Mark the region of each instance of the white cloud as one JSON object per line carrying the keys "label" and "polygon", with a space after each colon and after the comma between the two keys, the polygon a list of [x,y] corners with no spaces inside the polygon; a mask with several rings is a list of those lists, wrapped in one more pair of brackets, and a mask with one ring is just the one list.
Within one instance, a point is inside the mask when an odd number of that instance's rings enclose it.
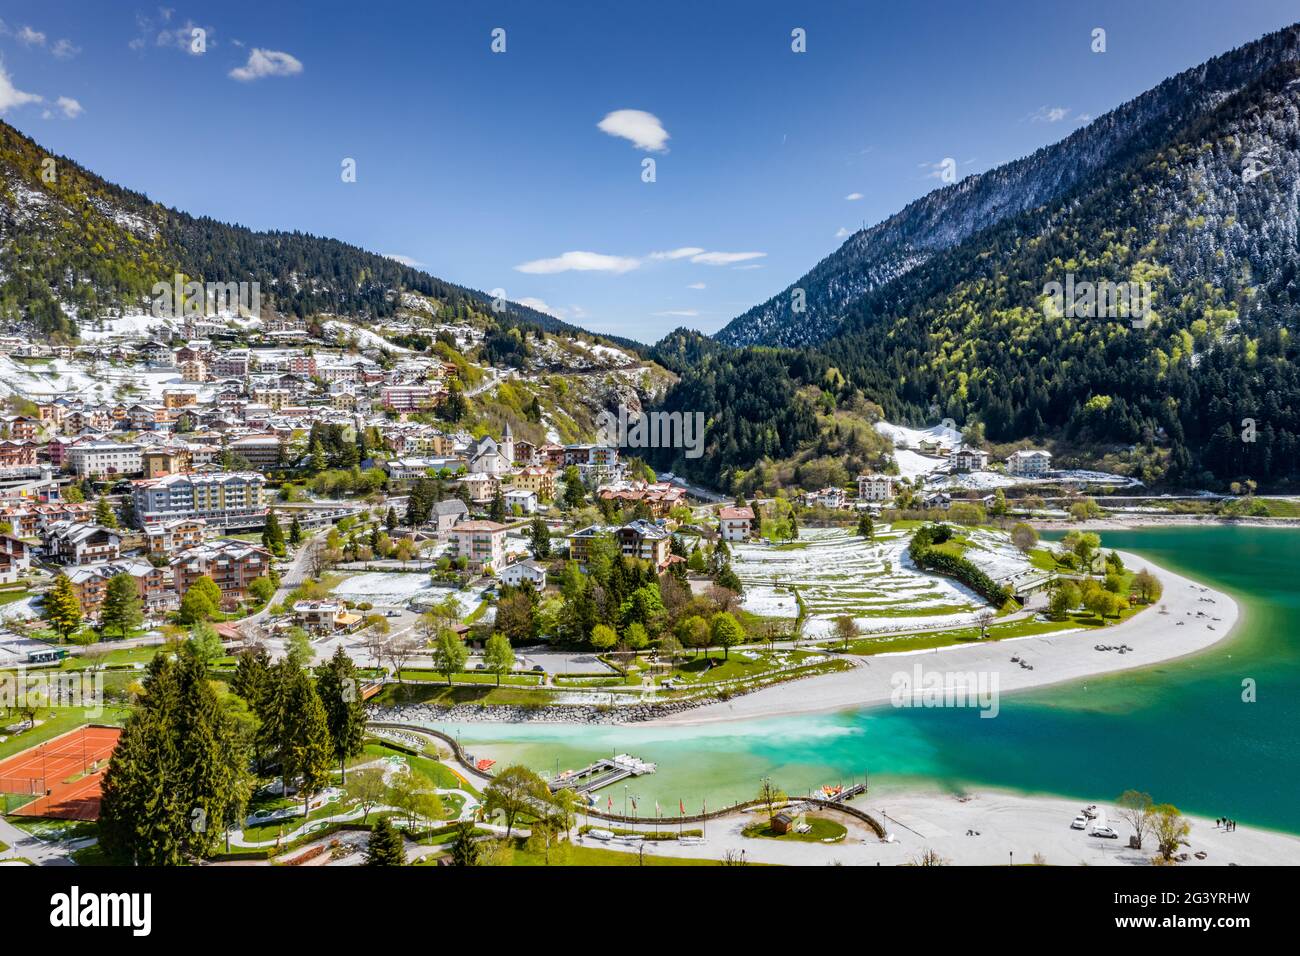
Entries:
{"label": "white cloud", "polygon": [[17,89],[13,84],[2,62],[0,62],[0,114],[5,113],[8,109],[28,104],[41,102],[43,98],[39,95],[28,93]]}
{"label": "white cloud", "polygon": [[558,319],[565,319],[567,315],[566,310],[552,307],[543,300],[535,297],[522,297],[514,300],[519,304],[551,316]]}
{"label": "white cloud", "polygon": [[1086,123],[1091,122],[1092,118],[1090,114],[1085,112],[1077,115],[1075,118],[1075,123]]}
{"label": "white cloud", "polygon": [[687,288],[695,290],[702,290],[708,287],[705,282],[695,282],[688,285]]}
{"label": "white cloud", "polygon": [[865,198],[863,193],[858,192],[853,192],[843,197],[848,201],[857,201]]}
{"label": "white cloud", "polygon": [[659,119],[651,113],[639,110],[624,109],[608,113],[597,125],[599,129],[610,135],[626,139],[633,143],[636,148],[648,151],[667,152],[665,144],[670,137]]}
{"label": "white cloud", "polygon": [[835,238],[845,238],[851,234],[849,230],[844,227],[840,227],[835,234]]}
{"label": "white cloud", "polygon": [[[216,47],[217,43],[213,36],[215,29],[210,26],[202,26],[188,19],[185,23],[173,29],[166,29],[160,30],[155,39],[155,45],[162,47],[173,47],[194,56],[202,55],[209,48]],[[202,49],[195,49],[194,43],[196,35],[195,30],[201,30],[204,43]]]}
{"label": "white cloud", "polygon": [[622,273],[639,268],[640,261],[635,258],[609,255],[586,251],[568,251],[555,258],[533,260],[514,267],[518,271],[531,274],[551,274],[572,271],[592,271]]}
{"label": "white cloud", "polygon": [[411,257],[398,253],[383,253],[384,257],[403,265],[410,267],[423,267],[423,263]]}
{"label": "white cloud", "polygon": [[653,315],[663,317],[682,317],[689,318],[698,317],[699,313],[697,310],[670,310],[652,313]]}
{"label": "white cloud", "polygon": [[761,252],[704,252],[691,257],[691,262],[712,265],[728,265],[758,258],[765,257],[767,253]]}
{"label": "white cloud", "polygon": [[765,268],[762,264],[748,264],[746,265],[741,265],[734,267],[738,271],[745,271]]}
{"label": "white cloud", "polygon": [[289,76],[301,73],[303,69],[302,63],[290,54],[280,51],[252,48],[247,65],[230,70],[229,76],[242,82],[252,81],[267,76]]}
{"label": "white cloud", "polygon": [[65,118],[70,119],[76,119],[84,110],[82,106],[76,99],[65,96],[59,96],[56,101],[57,105],[63,113]]}
{"label": "white cloud", "polygon": [[81,48],[76,46],[66,38],[61,38],[55,42],[51,49],[52,55],[60,59],[69,59],[76,56],[81,52]]}
{"label": "white cloud", "polygon": [[665,251],[657,251],[649,253],[649,258],[659,260],[673,260],[695,256],[706,251],[701,247],[682,247],[677,249]]}
{"label": "white cloud", "polygon": [[46,34],[36,30],[29,26],[25,25],[16,34],[17,39],[25,45],[30,46],[44,46],[46,42]]}
{"label": "white cloud", "polygon": [[1028,117],[1033,122],[1040,122],[1055,123],[1064,120],[1072,110],[1066,107],[1052,107],[1042,106]]}

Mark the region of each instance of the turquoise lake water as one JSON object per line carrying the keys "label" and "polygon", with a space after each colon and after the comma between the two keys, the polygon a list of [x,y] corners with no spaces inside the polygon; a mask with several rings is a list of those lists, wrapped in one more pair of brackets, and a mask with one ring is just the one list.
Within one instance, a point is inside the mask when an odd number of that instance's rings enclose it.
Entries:
{"label": "turquoise lake water", "polygon": [[[1146,669],[1002,697],[999,717],[981,720],[975,710],[874,708],[836,714],[770,718],[695,727],[598,727],[462,724],[451,728],[475,755],[526,763],[543,772],[578,766],[597,756],[626,752],[658,764],[659,772],[601,792],[618,809],[633,798],[645,814],[659,801],[666,816],[676,812],[679,798],[690,810],[753,797],[765,774],[790,793],[869,776],[874,792],[922,783],[957,788],[980,785],[1109,801],[1125,789],[1138,789],[1193,813],[1300,833],[1300,530],[1236,527],[1152,529],[1104,533],[1102,546],[1148,555],[1154,562],[1234,595],[1245,613],[1229,640],[1197,656]],[[1257,702],[1242,702],[1242,680],[1256,681]]]}

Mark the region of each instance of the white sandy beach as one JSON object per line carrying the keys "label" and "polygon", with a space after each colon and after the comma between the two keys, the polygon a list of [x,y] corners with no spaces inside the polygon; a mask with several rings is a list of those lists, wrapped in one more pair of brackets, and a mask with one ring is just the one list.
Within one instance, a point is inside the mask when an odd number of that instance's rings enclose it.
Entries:
{"label": "white sandy beach", "polygon": [[[1206,587],[1133,554],[1120,552],[1127,568],[1148,568],[1160,578],[1164,591],[1160,602],[1123,622],[1105,629],[1069,632],[858,658],[859,665],[850,671],[785,683],[660,719],[654,724],[683,725],[802,713],[825,712],[889,703],[894,687],[893,676],[901,672],[912,673],[918,663],[925,673],[996,675],[998,693],[1007,693],[1147,666],[1194,654],[1228,637],[1242,612],[1230,596]],[[1126,644],[1133,649],[1125,653],[1094,650],[1097,643],[1115,646]],[[1034,669],[1026,669],[1009,659],[1014,655],[1026,660]]]}
{"label": "white sandy beach", "polygon": [[[694,846],[670,842],[649,844],[646,851],[660,856],[719,859],[729,851],[743,850],[749,861],[788,865],[904,865],[913,863],[929,849],[952,865],[1002,865],[1041,862],[1051,865],[1148,866],[1156,854],[1155,842],[1149,834],[1141,851],[1127,849],[1131,829],[1111,806],[1100,804],[1119,839],[1103,839],[1069,827],[1086,802],[1067,798],[1018,794],[992,790],[975,790],[958,795],[932,790],[882,791],[851,801],[885,824],[892,841],[883,843],[864,825],[853,823],[845,840],[826,844],[743,837],[742,829],[760,818],[752,814],[739,814],[709,822],[703,844]],[[1243,826],[1231,832],[1216,827],[1215,820],[1188,816],[1192,826],[1186,851],[1190,858],[1177,866],[1300,865],[1300,836]],[[845,816],[827,814],[829,818],[846,823]],[[1207,854],[1203,860],[1195,857],[1198,850]],[[585,845],[602,845],[588,838]]]}

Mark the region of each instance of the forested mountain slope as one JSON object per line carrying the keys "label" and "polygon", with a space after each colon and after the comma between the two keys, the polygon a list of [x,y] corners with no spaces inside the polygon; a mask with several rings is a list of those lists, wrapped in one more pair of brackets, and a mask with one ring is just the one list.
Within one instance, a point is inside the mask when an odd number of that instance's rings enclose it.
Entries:
{"label": "forested mountain slope", "polygon": [[[779,294],[734,319],[714,337],[726,344],[814,345],[834,335],[853,308],[874,293],[897,284],[934,255],[1016,215],[1060,199],[1079,187],[1088,188],[1162,143],[1276,66],[1300,58],[1299,24],[1274,33],[1168,79],[1151,90],[1100,117],[1063,140],[1016,161],[931,192],[878,225],[855,233],[843,245]],[[803,288],[808,309],[798,316],[791,312],[792,289]]]}

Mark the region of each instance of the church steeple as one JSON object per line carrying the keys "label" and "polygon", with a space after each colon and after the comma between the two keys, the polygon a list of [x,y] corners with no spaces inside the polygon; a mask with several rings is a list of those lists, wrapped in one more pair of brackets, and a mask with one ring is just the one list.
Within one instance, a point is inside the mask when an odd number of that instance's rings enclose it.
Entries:
{"label": "church steeple", "polygon": [[515,459],[514,442],[511,424],[507,421],[504,427],[502,440],[500,448],[500,452],[507,462],[513,463]]}

